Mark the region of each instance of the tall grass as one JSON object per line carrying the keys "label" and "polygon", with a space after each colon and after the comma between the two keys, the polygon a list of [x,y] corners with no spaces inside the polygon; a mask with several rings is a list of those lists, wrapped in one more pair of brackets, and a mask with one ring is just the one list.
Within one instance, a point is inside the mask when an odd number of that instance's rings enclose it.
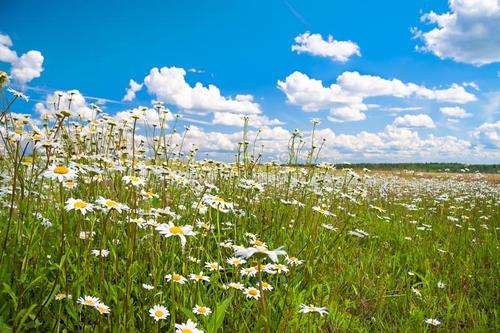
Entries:
{"label": "tall grass", "polygon": [[[55,103],[54,116],[37,127],[34,121],[10,112],[17,101],[2,89],[2,132],[0,238],[0,331],[75,332],[168,332],[189,319],[206,332],[347,332],[494,331],[500,328],[498,313],[498,234],[500,217],[498,186],[481,180],[468,181],[381,176],[336,169],[330,163],[316,165],[323,142],[314,136],[315,120],[309,136],[295,130],[289,144],[289,167],[265,163],[257,138],[249,138],[246,129],[236,152],[236,163],[196,160],[197,148],[184,147],[184,134],[177,133],[176,117],[169,121],[163,105],[155,105],[159,121],[153,126],[143,122],[143,110],[134,110],[126,122],[98,112],[89,123],[72,115],[70,105]],[[98,297],[101,305],[109,306],[109,314],[101,314],[95,306],[81,305],[78,299],[87,295]],[[156,321],[148,311],[155,305],[163,305],[171,315]],[[66,208],[70,199],[82,199],[92,211],[85,212]],[[250,298],[232,282],[257,289],[260,298]],[[167,280],[164,276],[179,273],[188,280],[184,285]],[[196,304],[211,308],[212,313],[206,317],[192,312]],[[201,272],[211,280],[199,283],[188,277]],[[77,174],[61,181],[68,174],[55,172],[55,167],[64,167]],[[248,261],[237,267],[227,263],[234,256]],[[286,255],[277,250],[278,263],[266,251],[277,249],[286,251]],[[253,276],[244,275],[250,266],[256,268]],[[290,166],[303,161],[310,167]],[[169,222],[183,230],[170,229]],[[251,247],[254,255],[245,255]],[[299,309],[314,310],[303,314]],[[100,197],[115,201],[106,203]]]}

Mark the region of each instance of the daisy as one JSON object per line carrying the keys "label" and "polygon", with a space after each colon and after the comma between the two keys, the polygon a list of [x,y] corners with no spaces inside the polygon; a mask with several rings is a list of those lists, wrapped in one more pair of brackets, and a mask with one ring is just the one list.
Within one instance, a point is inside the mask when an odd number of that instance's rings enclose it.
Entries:
{"label": "daisy", "polygon": [[102,303],[99,303],[94,306],[97,311],[102,315],[105,314],[109,314],[110,312],[110,307]]}
{"label": "daisy", "polygon": [[149,315],[156,321],[163,320],[167,318],[170,314],[168,310],[163,306],[161,305],[154,305],[149,311]]}
{"label": "daisy", "polygon": [[246,260],[240,258],[232,257],[228,259],[227,258],[227,263],[231,265],[236,267],[241,265],[247,262],[246,261]]}
{"label": "daisy", "polygon": [[157,195],[159,194],[153,193],[155,192],[141,190],[141,193],[140,193],[144,198],[151,199],[160,197]]}
{"label": "daisy", "polygon": [[59,293],[54,296],[55,300],[60,301],[67,298],[70,299],[72,299],[72,295],[67,295],[64,293]]}
{"label": "daisy", "polygon": [[241,247],[237,248],[235,252],[235,256],[240,257],[247,259],[252,256],[256,254],[260,254],[267,255],[273,262],[277,262],[278,260],[278,256],[281,255],[286,255],[286,251],[282,250],[282,248],[281,247],[277,249],[273,250],[269,250],[265,244],[264,242],[262,246],[256,245],[252,247],[244,248],[246,247]]}
{"label": "daisy", "polygon": [[72,180],[68,180],[68,181],[63,182],[63,187],[67,189],[71,189],[76,188],[78,184],[76,184],[78,183]]}
{"label": "daisy", "polygon": [[192,310],[193,313],[201,315],[206,316],[210,315],[212,312],[210,308],[204,306],[200,306],[196,304],[194,308]]}
{"label": "daisy", "polygon": [[273,290],[272,284],[271,286],[269,283],[262,281],[263,282],[259,282],[258,285],[261,289],[265,291],[269,291]]}
{"label": "daisy", "polygon": [[205,268],[207,268],[211,271],[219,271],[224,269],[216,262],[206,262],[205,264]]}
{"label": "daisy", "polygon": [[100,304],[100,299],[97,297],[91,296],[87,296],[86,294],[86,296],[78,298],[77,302],[80,304],[87,306],[94,306],[98,304]]}
{"label": "daisy", "polygon": [[285,273],[289,272],[289,270],[287,266],[282,264],[276,264],[275,263],[274,268],[277,272],[278,273]]}
{"label": "daisy", "polygon": [[245,288],[243,292],[247,298],[253,298],[257,300],[260,298],[260,291],[257,289],[253,287]]}
{"label": "daisy", "polygon": [[73,210],[78,211],[82,214],[84,215],[88,212],[92,212],[94,207],[93,205],[84,201],[80,199],[69,198],[66,202],[65,210],[68,211]]}
{"label": "daisy", "polygon": [[200,274],[193,274],[193,273],[189,275],[190,280],[198,282],[204,282],[202,281],[210,282],[210,278],[209,277],[204,275],[203,272],[198,273]]}
{"label": "daisy", "polygon": [[123,211],[127,211],[129,208],[125,205],[110,199],[102,198],[104,197],[100,197],[95,201],[102,206],[105,211],[114,210],[115,210],[120,213]]}
{"label": "daisy", "polygon": [[177,236],[179,237],[181,241],[182,247],[184,247],[186,242],[186,236],[195,236],[196,234],[197,233],[192,230],[192,226],[187,225],[185,226],[178,226],[174,225],[171,221],[167,224],[159,224],[156,228],[157,231],[161,234],[162,234],[167,238],[173,236]]}
{"label": "daisy", "polygon": [[229,282],[229,287],[234,288],[232,289],[242,290],[244,289],[244,285],[242,283],[238,282],[231,282],[230,284]]}
{"label": "daisy", "polygon": [[427,318],[425,321],[425,323],[433,326],[438,326],[442,323],[439,320],[430,318]]}
{"label": "daisy", "polygon": [[144,284],[143,282],[142,286],[144,289],[149,290],[153,290],[154,288],[154,286],[148,284]]}
{"label": "daisy", "polygon": [[109,255],[109,251],[105,249],[100,249],[102,250],[93,249],[95,250],[91,250],[91,254],[97,257],[107,257]]}
{"label": "daisy", "polygon": [[137,187],[145,184],[144,180],[142,178],[134,176],[125,176],[121,179],[127,184],[132,185]]}
{"label": "daisy", "polygon": [[445,288],[445,284],[443,282],[439,281],[437,284],[437,287],[440,289],[444,289]]}
{"label": "daisy", "polygon": [[299,313],[312,313],[316,312],[320,314],[322,317],[324,314],[328,314],[328,312],[326,308],[324,307],[317,307],[311,304],[308,305],[304,304],[300,304]]}
{"label": "daisy", "polygon": [[293,266],[297,266],[303,264],[304,262],[304,260],[300,260],[296,257],[292,256],[292,257],[287,256],[285,259],[289,265]]}
{"label": "daisy", "polygon": [[203,333],[203,331],[199,329],[197,329],[197,324],[189,319],[188,320],[186,323],[176,324],[175,325],[176,331],[174,332],[179,333]]}
{"label": "daisy", "polygon": [[61,165],[53,164],[55,165],[50,166],[46,172],[45,170],[44,176],[48,178],[53,180],[57,180],[60,182],[65,182],[65,181],[74,179],[77,175],[76,171],[68,167]]}
{"label": "daisy", "polygon": [[248,267],[250,268],[244,268],[240,270],[240,273],[244,276],[248,276],[252,277],[256,275],[258,270],[253,267]]}

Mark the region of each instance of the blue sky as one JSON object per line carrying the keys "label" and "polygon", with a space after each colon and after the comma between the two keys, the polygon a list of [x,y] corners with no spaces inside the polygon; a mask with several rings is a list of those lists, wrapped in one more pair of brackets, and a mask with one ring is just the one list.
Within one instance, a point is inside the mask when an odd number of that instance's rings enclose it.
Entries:
{"label": "blue sky", "polygon": [[[11,40],[10,48],[20,56],[32,49],[43,54],[43,70],[38,77],[13,80],[13,87],[26,91],[32,100],[25,105],[19,104],[15,111],[36,114],[35,103],[42,103],[56,90],[76,89],[85,97],[85,103],[96,102],[88,96],[110,99],[101,107],[111,114],[142,105],[149,105],[152,99],[163,99],[167,106],[193,120],[201,133],[220,133],[231,136],[240,130],[238,124],[214,121],[215,113],[239,113],[207,104],[191,109],[168,93],[160,94],[162,81],[143,86],[132,101],[122,101],[131,78],[141,84],[154,67],[182,68],[186,70],[185,80],[192,88],[197,81],[206,86],[215,85],[226,99],[236,100],[238,94],[252,95],[260,117],[278,120],[264,125],[270,140],[279,132],[284,136],[297,127],[308,130],[310,118],[321,118],[320,130],[332,141],[325,151],[327,159],[361,161],[457,161],[494,163],[499,161],[500,57],[497,51],[500,44],[500,5],[494,0],[414,1],[146,1],[20,1],[1,4],[0,33]],[[320,90],[306,90],[318,79],[327,90],[333,84],[338,85],[341,74],[358,72],[360,77],[346,76],[340,85],[348,103],[338,103],[335,96],[324,99]],[[335,59],[334,41],[348,42],[359,49],[342,60]],[[299,45],[294,39],[302,35],[307,42],[311,36],[323,40],[322,45],[303,44],[307,51],[292,51],[292,45]],[[269,154],[275,158],[283,148],[270,142]],[[13,61],[0,62],[0,69],[8,71],[15,66]],[[300,83],[286,80],[295,72],[302,74]],[[438,97],[455,84],[462,89],[448,92],[452,97]],[[415,135],[422,141],[405,151],[404,146],[416,140]],[[427,24],[420,19],[427,13],[437,13],[427,17]],[[287,82],[286,87],[278,88],[278,81]],[[405,86],[405,92],[398,91],[399,83]],[[225,149],[213,149],[215,156]],[[448,14],[455,18],[444,22]],[[479,26],[481,32],[470,35]],[[412,108],[397,111],[390,108]],[[400,139],[398,144],[389,144]]]}

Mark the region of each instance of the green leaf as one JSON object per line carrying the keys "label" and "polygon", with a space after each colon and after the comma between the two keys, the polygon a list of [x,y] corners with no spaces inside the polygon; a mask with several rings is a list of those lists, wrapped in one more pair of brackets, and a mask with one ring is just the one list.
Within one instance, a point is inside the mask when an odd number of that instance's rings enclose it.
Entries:
{"label": "green leaf", "polygon": [[231,302],[231,301],[233,297],[232,294],[230,297],[220,302],[217,306],[208,324],[207,328],[209,333],[212,332],[216,332],[218,328],[222,326],[224,320],[225,314],[227,308]]}

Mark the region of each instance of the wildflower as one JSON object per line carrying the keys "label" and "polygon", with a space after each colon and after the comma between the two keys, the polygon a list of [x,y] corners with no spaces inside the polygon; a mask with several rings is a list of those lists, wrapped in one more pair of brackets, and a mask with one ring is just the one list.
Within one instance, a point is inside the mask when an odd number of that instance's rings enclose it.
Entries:
{"label": "wildflower", "polygon": [[158,194],[150,191],[147,191],[141,190],[140,194],[145,198],[150,199],[157,198],[159,197]]}
{"label": "wildflower", "polygon": [[440,289],[444,289],[445,288],[445,284],[443,282],[439,281],[437,284],[437,287]]}
{"label": "wildflower", "polygon": [[235,252],[235,256],[240,257],[247,258],[251,257],[256,254],[260,254],[267,255],[273,262],[277,262],[278,260],[278,256],[281,255],[286,255],[286,251],[282,250],[282,248],[281,247],[274,250],[269,250],[265,244],[263,243],[264,244],[260,246],[258,245],[254,245],[253,247],[249,247],[247,248],[243,247],[237,248]]}
{"label": "wildflower", "polygon": [[76,171],[71,168],[61,165],[53,164],[55,165],[50,166],[46,172],[45,170],[44,176],[48,178],[53,180],[57,180],[60,182],[64,182],[68,180],[72,180],[77,177],[75,176],[77,175]]}
{"label": "wildflower", "polygon": [[412,288],[411,287],[412,292],[418,297],[421,297],[422,296],[420,291],[418,289]]}
{"label": "wildflower", "polygon": [[194,308],[192,309],[193,313],[201,315],[206,316],[210,315],[212,312],[210,308],[204,306],[200,306],[196,304]]}
{"label": "wildflower", "polygon": [[242,290],[244,289],[244,285],[242,283],[238,282],[231,282],[230,284],[229,282],[229,287],[234,288],[232,289]]}
{"label": "wildflower", "polygon": [[300,265],[304,263],[304,260],[299,260],[297,257],[293,256],[291,257],[287,256],[286,257],[285,259],[288,264],[292,266],[296,266]]}
{"label": "wildflower", "polygon": [[260,291],[257,289],[253,287],[248,287],[250,288],[247,288],[243,291],[246,297],[249,298],[253,298],[257,300],[260,298]]}
{"label": "wildflower", "polygon": [[211,271],[216,271],[223,270],[223,268],[216,262],[206,262],[205,264],[205,268],[207,268]]}
{"label": "wildflower", "polygon": [[127,211],[129,209],[127,205],[125,205],[113,200],[104,198],[100,197],[95,201],[102,206],[105,211],[116,210],[119,214],[123,211]]}
{"label": "wildflower", "polygon": [[366,232],[360,229],[356,229],[353,231],[348,231],[348,235],[352,235],[357,237],[360,238],[364,238],[370,235]]}
{"label": "wildflower", "polygon": [[64,293],[59,293],[54,296],[55,300],[60,301],[67,298],[70,299],[72,299],[72,295],[67,295]]}
{"label": "wildflower", "polygon": [[154,305],[149,311],[149,315],[156,321],[163,320],[167,318],[170,314],[168,310],[163,306],[161,305]]}
{"label": "wildflower", "polygon": [[84,201],[80,199],[69,198],[66,202],[65,210],[68,211],[72,210],[76,210],[80,212],[80,213],[84,215],[88,212],[92,212],[94,207],[93,205]]}
{"label": "wildflower", "polygon": [[171,221],[167,224],[159,224],[156,228],[156,230],[160,232],[159,233],[164,235],[167,238],[173,236],[177,236],[179,237],[181,241],[182,247],[184,247],[186,242],[186,236],[195,236],[196,232],[192,231],[192,226],[187,225],[185,226],[178,226],[174,225]]}
{"label": "wildflower", "polygon": [[109,255],[109,251],[105,249],[100,249],[102,250],[93,249],[95,250],[91,250],[91,254],[97,257],[107,257]]}
{"label": "wildflower", "polygon": [[438,326],[442,323],[439,320],[430,318],[427,318],[425,321],[425,323],[433,326]]}
{"label": "wildflower", "polygon": [[289,270],[288,267],[282,264],[276,264],[275,263],[274,268],[277,272],[278,273],[284,273],[282,272],[286,273],[290,271]]}
{"label": "wildflower", "polygon": [[109,314],[110,312],[110,307],[102,303],[99,303],[94,306],[94,307],[101,315],[105,314]]}
{"label": "wildflower", "polygon": [[228,259],[227,258],[227,263],[231,265],[236,267],[241,265],[247,262],[246,261],[246,260],[240,258],[232,257]]}
{"label": "wildflower", "polygon": [[94,306],[100,303],[100,299],[97,297],[91,296],[87,296],[81,297],[76,301],[80,304],[87,306]]}
{"label": "wildflower", "polygon": [[265,291],[269,291],[273,290],[272,284],[271,286],[269,283],[262,281],[263,282],[259,282],[258,284],[261,289]]}
{"label": "wildflower", "polygon": [[144,180],[142,178],[134,176],[125,176],[121,179],[127,184],[132,185],[137,187],[145,184]]}
{"label": "wildflower", "polygon": [[203,333],[203,331],[199,329],[197,329],[197,324],[190,319],[188,319],[188,321],[186,323],[176,324],[175,325],[176,330],[175,333]]}
{"label": "wildflower", "polygon": [[193,273],[189,275],[190,280],[198,282],[202,282],[204,281],[209,282],[210,280],[210,278],[209,277],[204,275],[203,272],[198,273],[200,274],[193,274]]}
{"label": "wildflower", "polygon": [[63,182],[63,187],[67,189],[72,189],[76,187],[77,187],[78,184],[74,181],[73,180],[70,180]]}
{"label": "wildflower", "polygon": [[250,268],[244,268],[240,270],[240,273],[244,276],[248,276],[252,277],[256,275],[257,271],[258,270],[253,267],[248,267]]}
{"label": "wildflower", "polygon": [[173,273],[174,274],[169,274],[165,276],[165,280],[166,278],[169,282],[173,282],[181,284],[185,284],[187,281],[187,279],[183,276],[179,274]]}
{"label": "wildflower", "polygon": [[213,196],[207,196],[204,198],[205,203],[213,208],[225,213],[229,212],[229,211],[234,209],[234,207],[233,203],[228,202],[224,199],[219,197]]}
{"label": "wildflower", "polygon": [[144,284],[143,282],[142,286],[144,289],[149,290],[153,290],[154,288],[154,286],[148,284]]}
{"label": "wildflower", "polygon": [[322,316],[329,313],[325,307],[318,307],[311,304],[308,305],[304,304],[300,304],[299,309],[299,313],[314,313],[314,312],[318,313]]}

